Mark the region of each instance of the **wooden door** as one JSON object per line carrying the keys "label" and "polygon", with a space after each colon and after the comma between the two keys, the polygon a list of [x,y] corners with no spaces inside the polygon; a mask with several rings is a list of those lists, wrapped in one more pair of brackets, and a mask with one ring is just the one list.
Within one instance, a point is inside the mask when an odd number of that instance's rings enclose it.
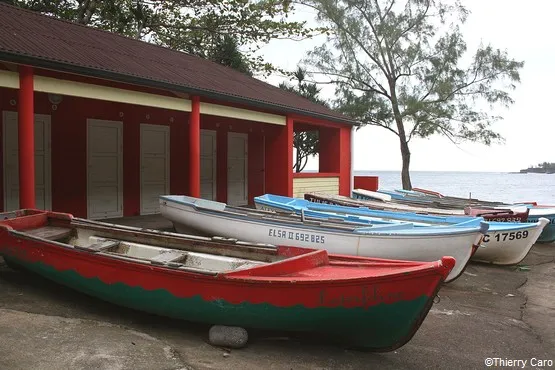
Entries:
{"label": "wooden door", "polygon": [[123,213],[123,141],[122,137],[123,129],[123,122],[88,119],[87,124],[87,162],[88,166],[87,177],[87,210],[88,218],[92,219],[122,217]]}

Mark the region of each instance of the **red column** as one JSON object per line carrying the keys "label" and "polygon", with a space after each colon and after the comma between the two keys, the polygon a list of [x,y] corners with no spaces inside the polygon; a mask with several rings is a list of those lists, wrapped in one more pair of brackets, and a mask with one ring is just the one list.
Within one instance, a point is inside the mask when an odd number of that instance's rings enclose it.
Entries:
{"label": "red column", "polygon": [[194,96],[191,98],[192,102],[192,109],[189,121],[189,190],[190,196],[196,197],[200,197],[200,100],[198,96]]}
{"label": "red column", "polygon": [[351,196],[351,170],[352,162],[351,149],[352,151],[351,141],[353,140],[352,135],[352,127],[344,125],[340,130],[340,149],[338,154],[339,158],[340,166],[339,170],[340,174],[339,193],[341,195],[347,196]]}
{"label": "red column", "polygon": [[18,109],[18,132],[19,164],[19,208],[35,208],[35,166],[34,143],[34,98],[33,71],[32,67],[26,66],[20,66],[19,71],[19,79],[20,83]]}
{"label": "red column", "polygon": [[286,196],[291,197],[293,196],[293,148],[294,126],[294,122],[293,117],[287,116],[286,123],[286,146],[287,150],[286,155],[287,160],[286,167],[287,171],[285,173],[287,180],[287,191]]}
{"label": "red column", "polygon": [[286,126],[276,127],[272,127],[265,130],[265,189],[266,193],[288,196],[293,196],[293,119],[287,116],[287,122]]}

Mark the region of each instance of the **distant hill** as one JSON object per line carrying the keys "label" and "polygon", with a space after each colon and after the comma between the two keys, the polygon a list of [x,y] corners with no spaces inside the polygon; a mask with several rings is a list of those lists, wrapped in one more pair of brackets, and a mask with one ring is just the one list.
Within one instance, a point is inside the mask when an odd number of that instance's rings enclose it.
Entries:
{"label": "distant hill", "polygon": [[554,174],[555,172],[555,163],[543,162],[545,163],[541,163],[536,166],[530,166],[529,168],[520,170],[520,173],[541,173]]}

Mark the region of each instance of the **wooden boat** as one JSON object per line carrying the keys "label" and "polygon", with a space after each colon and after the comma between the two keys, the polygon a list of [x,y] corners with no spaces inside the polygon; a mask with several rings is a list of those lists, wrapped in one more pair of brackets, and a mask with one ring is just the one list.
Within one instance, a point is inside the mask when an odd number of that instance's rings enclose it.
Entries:
{"label": "wooden boat", "polygon": [[[376,210],[385,210],[397,212],[410,212],[420,214],[448,216],[460,216],[465,215],[465,210],[447,209],[441,209],[430,207],[419,207],[397,203],[377,201],[368,198],[361,195],[357,198],[353,198],[337,195],[312,192],[314,193],[305,193],[304,198],[312,202],[327,204],[332,204],[356,207],[365,207]],[[550,243],[555,241],[555,207],[551,208],[545,208],[528,205],[528,219],[524,222],[531,223],[537,223],[541,218],[545,218],[549,221],[536,241],[538,243]],[[514,212],[519,213],[523,212],[522,208],[524,205],[520,204],[511,209]],[[483,215],[484,219],[500,219],[495,215]]]}
{"label": "wooden boat", "polygon": [[353,198],[343,196],[317,192],[305,193],[304,199],[318,203],[343,205],[347,206],[364,207],[377,210],[382,210],[408,212],[437,215],[452,216],[465,216],[464,210],[460,209],[459,210],[441,209],[430,207],[417,206],[398,203],[380,201],[374,200],[367,196],[365,196],[365,192],[357,192],[353,191]]}
{"label": "wooden boat", "polygon": [[[537,240],[538,243],[550,243],[555,241],[555,206],[545,205],[540,205],[535,202],[521,202],[513,204],[501,202],[480,200],[474,198],[469,200],[474,206],[465,207],[465,213],[471,215],[476,215],[483,213],[482,217],[488,220],[493,220],[505,222],[525,222],[536,223],[541,218],[547,218],[549,221],[548,225],[544,228],[540,236]],[[457,201],[461,204],[470,202],[463,198],[443,195],[441,202],[448,201]],[[413,191],[424,194],[423,189],[413,188]],[[482,212],[484,212],[501,212],[490,215]],[[521,221],[514,221],[518,219]]]}
{"label": "wooden boat", "polygon": [[256,242],[291,245],[310,248],[324,249],[331,253],[379,258],[425,261],[437,260],[443,256],[453,256],[457,263],[445,281],[452,281],[461,274],[489,226],[479,220],[465,227],[443,227],[416,228],[410,223],[402,223],[371,226],[367,223],[353,222],[331,217],[325,219],[309,217],[309,215],[283,214],[261,210],[232,207],[223,203],[186,196],[160,196],[160,211],[163,216],[171,221],[178,232],[188,232],[191,228],[209,235],[218,235]]}
{"label": "wooden boat", "polygon": [[439,198],[442,198],[446,200],[451,200],[463,202],[468,202],[474,204],[488,206],[504,206],[511,205],[508,203],[496,201],[484,200],[470,197],[466,198],[444,195],[438,192],[432,190],[420,188],[414,187],[416,188],[412,188],[412,192],[423,194],[430,196],[435,196]]}
{"label": "wooden boat", "polygon": [[0,215],[0,253],[9,265],[25,268],[54,281],[95,297],[120,305],[178,319],[251,328],[314,332],[330,336],[346,345],[379,351],[392,351],[410,340],[426,316],[441,284],[456,263],[450,256],[430,262],[399,261],[332,255],[323,250],[254,244],[152,231],[78,219],[68,214],[23,210]]}
{"label": "wooden boat", "polygon": [[[378,219],[383,221],[396,222],[412,222],[417,227],[427,227],[431,225],[439,225],[464,226],[477,218],[466,216],[445,216],[425,215],[407,212],[395,212],[375,210],[371,210],[365,207],[354,207],[316,203],[303,199],[293,198],[269,194],[254,198],[256,207],[283,212],[310,212],[311,216],[329,217],[330,215],[352,219],[358,217],[359,222]],[[541,217],[537,223],[513,223],[488,221],[489,228],[482,241],[481,246],[471,258],[476,261],[484,262],[502,265],[513,265],[522,261],[526,256],[550,220]]]}
{"label": "wooden boat", "polygon": [[529,208],[525,207],[521,207],[517,209],[514,208],[510,209],[500,209],[494,208],[474,207],[468,206],[463,208],[466,215],[477,217],[485,217],[483,218],[489,221],[510,222],[527,222],[529,214]]}
{"label": "wooden boat", "polygon": [[555,241],[555,207],[551,208],[533,207],[531,206],[528,217],[527,222],[537,222],[541,218],[548,218],[549,222],[544,229],[541,234],[537,241],[539,243],[551,243]]}
{"label": "wooden boat", "polygon": [[[506,204],[499,202],[491,202],[481,201],[474,199],[469,199],[450,197],[445,196],[441,198],[417,192],[406,190],[396,190],[392,191],[380,189],[376,193],[392,197],[388,202],[419,207],[431,207],[439,209],[460,210],[468,206],[476,207],[493,208],[506,210],[510,210],[515,207],[526,208],[522,205],[516,205]],[[375,196],[370,196],[367,191],[359,189],[353,189],[353,197],[364,199],[368,197],[375,200]]]}
{"label": "wooden boat", "polygon": [[463,207],[469,205],[492,207],[509,207],[513,205],[502,202],[492,201],[487,201],[469,197],[467,198],[441,195],[441,196],[436,195],[431,191],[427,190],[425,192],[418,188],[413,188],[413,190],[396,189],[392,191],[390,190],[380,189],[376,192],[388,195],[398,201],[405,202],[432,203],[439,207]]}

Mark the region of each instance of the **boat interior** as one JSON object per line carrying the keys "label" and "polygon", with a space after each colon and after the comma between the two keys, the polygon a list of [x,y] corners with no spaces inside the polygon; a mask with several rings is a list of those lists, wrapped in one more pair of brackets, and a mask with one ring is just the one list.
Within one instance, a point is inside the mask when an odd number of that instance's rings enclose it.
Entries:
{"label": "boat interior", "polygon": [[425,215],[430,214],[464,216],[465,214],[462,209],[444,209],[429,205],[413,205],[402,202],[385,202],[378,200],[351,198],[339,195],[321,195],[317,193],[306,193],[304,199],[315,202],[326,202],[326,198],[333,199],[336,203],[344,206],[367,207],[377,210],[411,212]]}
{"label": "boat interior", "polygon": [[299,214],[288,211],[279,211],[249,208],[232,206],[218,202],[184,196],[163,196],[169,201],[189,206],[192,205],[199,209],[216,212],[222,212],[231,215],[245,216],[252,219],[276,221],[280,223],[297,225],[321,227],[334,230],[353,232],[362,232],[379,229],[380,230],[391,230],[406,229],[414,227],[414,223],[410,222],[400,222],[392,223],[389,221],[384,221],[376,220],[369,224],[369,219],[355,215],[346,215],[342,217],[335,217],[331,215],[324,217],[320,213],[317,217],[314,212],[304,210]]}
{"label": "boat interior", "polygon": [[60,217],[55,213],[29,211],[19,212],[0,213],[0,224],[14,228],[11,232],[25,238],[47,240],[57,245],[111,257],[207,274],[215,274],[231,271],[241,270],[287,259],[289,257],[278,253],[278,248],[272,245],[260,243],[250,243],[219,237],[210,238],[123,226],[70,217]]}

